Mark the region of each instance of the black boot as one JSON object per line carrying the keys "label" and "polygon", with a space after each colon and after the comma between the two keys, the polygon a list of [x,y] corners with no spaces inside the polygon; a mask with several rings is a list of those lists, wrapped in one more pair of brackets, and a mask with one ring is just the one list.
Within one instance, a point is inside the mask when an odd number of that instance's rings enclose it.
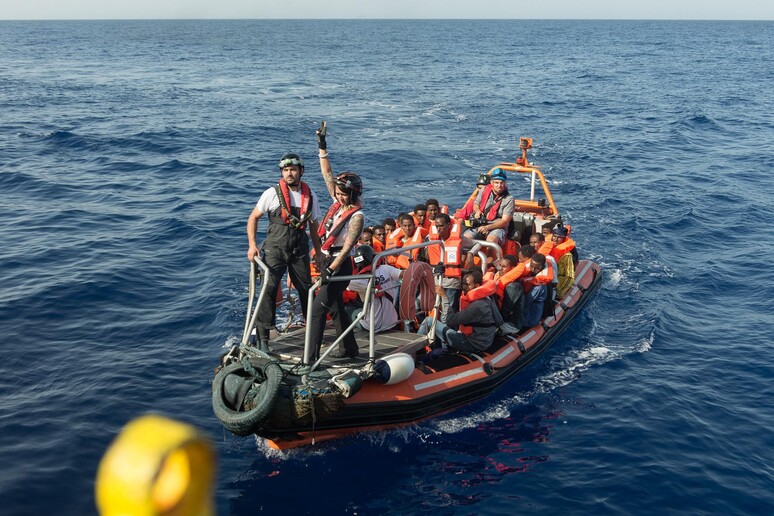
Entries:
{"label": "black boot", "polygon": [[331,358],[356,358],[359,354],[359,349],[356,347],[349,349],[339,346],[327,355]]}
{"label": "black boot", "polygon": [[259,350],[266,353],[270,353],[269,342],[269,336],[270,332],[268,328],[258,328],[257,333],[257,346]]}

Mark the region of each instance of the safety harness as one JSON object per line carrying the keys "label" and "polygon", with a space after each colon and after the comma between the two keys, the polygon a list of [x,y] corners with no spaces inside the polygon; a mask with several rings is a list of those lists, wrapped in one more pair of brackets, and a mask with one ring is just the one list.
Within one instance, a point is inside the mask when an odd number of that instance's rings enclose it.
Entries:
{"label": "safety harness", "polygon": [[326,214],[318,230],[318,235],[325,239],[322,244],[322,250],[326,251],[330,249],[345,226],[350,217],[356,212],[361,209],[361,205],[358,203],[354,205],[349,209],[343,213],[338,222],[334,227],[333,222],[333,218],[342,205],[338,202],[334,202]]}
{"label": "safety harness", "polygon": [[312,197],[310,187],[304,182],[300,182],[300,188],[302,200],[300,209],[298,207],[299,217],[292,213],[289,187],[284,181],[280,181],[275,187],[281,210],[280,216],[285,224],[295,229],[305,230],[307,221],[311,217],[312,207]]}

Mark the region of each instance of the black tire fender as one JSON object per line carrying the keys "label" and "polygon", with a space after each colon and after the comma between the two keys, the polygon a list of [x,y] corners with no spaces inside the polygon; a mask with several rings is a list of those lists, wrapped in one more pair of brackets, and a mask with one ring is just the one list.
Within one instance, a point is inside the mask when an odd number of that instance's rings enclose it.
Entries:
{"label": "black tire fender", "polygon": [[258,358],[252,358],[249,363],[256,369],[263,372],[265,379],[260,385],[258,394],[255,400],[256,405],[253,409],[246,411],[241,411],[231,408],[224,398],[224,384],[226,377],[232,374],[240,374],[244,376],[249,376],[241,362],[237,361],[221,369],[214,378],[213,385],[212,403],[214,413],[225,427],[234,434],[242,436],[250,435],[260,428],[270,414],[276,401],[283,374],[281,367],[270,359]]}

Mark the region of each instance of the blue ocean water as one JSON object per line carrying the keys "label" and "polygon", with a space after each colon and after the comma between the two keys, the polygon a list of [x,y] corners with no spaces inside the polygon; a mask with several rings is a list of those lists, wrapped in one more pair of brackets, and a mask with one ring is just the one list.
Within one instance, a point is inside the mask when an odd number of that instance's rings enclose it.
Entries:
{"label": "blue ocean water", "polygon": [[[774,23],[766,22],[476,21],[108,21],[100,22],[0,22],[0,369],[0,496],[5,514],[94,514],[93,485],[99,459],[122,425],[149,410],[192,423],[212,436],[220,455],[216,502],[220,514],[372,514],[441,511],[450,514],[511,514],[518,511],[563,514],[769,514],[774,512],[773,283],[766,264],[774,249],[770,222],[774,216]],[[242,330],[247,289],[245,221],[261,192],[277,180],[276,161],[291,150],[309,159],[306,178],[319,193],[325,192],[315,157],[314,128],[327,119],[333,170],[355,170],[364,177],[367,220],[373,223],[433,196],[456,207],[464,201],[481,171],[515,157],[519,135],[536,139],[532,159],[542,166],[582,253],[604,266],[604,288],[543,358],[484,401],[435,420],[397,431],[364,435],[280,454],[251,438],[237,438],[222,429],[210,409],[210,382],[219,354]]]}

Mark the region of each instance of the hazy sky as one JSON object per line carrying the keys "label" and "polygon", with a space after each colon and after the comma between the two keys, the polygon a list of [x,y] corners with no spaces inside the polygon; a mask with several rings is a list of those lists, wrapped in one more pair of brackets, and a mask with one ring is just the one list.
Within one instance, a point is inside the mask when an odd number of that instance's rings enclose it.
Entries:
{"label": "hazy sky", "polygon": [[0,19],[88,19],[245,18],[460,18],[615,19],[704,19],[737,20],[774,20],[774,0],[550,0],[283,0],[279,1],[269,0],[0,0]]}

